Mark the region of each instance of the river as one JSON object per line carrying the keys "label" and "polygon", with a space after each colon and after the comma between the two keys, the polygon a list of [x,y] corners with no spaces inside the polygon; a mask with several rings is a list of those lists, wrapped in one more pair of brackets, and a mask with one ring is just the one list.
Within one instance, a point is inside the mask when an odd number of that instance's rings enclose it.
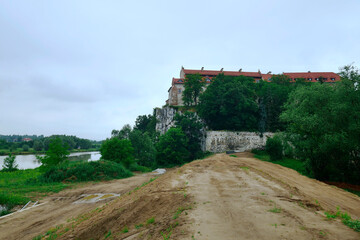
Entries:
{"label": "river", "polygon": [[[36,156],[36,155],[31,154],[33,155],[16,155],[16,163],[18,164],[18,168],[21,169],[33,169],[39,167],[41,164],[37,161]],[[72,160],[80,159],[82,160],[95,161],[99,160],[101,156],[100,152],[78,152],[76,153],[72,153],[69,155],[69,159]],[[3,167],[3,163],[4,159],[8,156],[0,156],[0,171]],[[42,156],[44,155],[39,155]]]}

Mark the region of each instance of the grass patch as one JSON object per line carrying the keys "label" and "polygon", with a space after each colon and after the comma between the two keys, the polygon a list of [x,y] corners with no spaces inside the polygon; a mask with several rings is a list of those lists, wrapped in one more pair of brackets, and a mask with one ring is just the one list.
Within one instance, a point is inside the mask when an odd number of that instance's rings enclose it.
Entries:
{"label": "grass patch", "polygon": [[238,157],[235,155],[228,155],[231,157]]}
{"label": "grass patch", "polygon": [[5,206],[9,209],[6,211],[2,211],[1,214],[4,215],[10,213],[11,208],[17,205],[23,205],[32,200],[34,201],[46,196],[50,193],[58,192],[66,188],[74,185],[75,184],[55,183],[48,183],[38,182],[37,179],[41,174],[39,169],[29,169],[25,170],[19,170],[12,172],[4,172],[0,171],[0,204]]}
{"label": "grass patch", "polygon": [[137,224],[139,225],[135,225],[135,229],[141,229],[139,228],[143,227],[143,224]]}
{"label": "grass patch", "polygon": [[246,171],[249,170],[249,167],[242,166],[244,167],[239,167],[242,169]]}
{"label": "grass patch", "polygon": [[310,177],[307,173],[305,167],[304,162],[301,161],[296,159],[289,158],[285,158],[281,160],[275,161],[270,161],[270,156],[266,151],[258,150],[252,150],[252,153],[254,153],[254,157],[263,161],[271,162],[285,167],[290,168],[298,172],[303,175]]}
{"label": "grass patch", "polygon": [[156,178],[152,178],[148,181],[143,183],[142,185],[135,188],[131,191],[128,193],[130,196],[131,193],[136,191],[150,183],[157,179],[159,177],[154,177]]}
{"label": "grass patch", "polygon": [[153,217],[149,219],[146,221],[147,226],[148,225],[155,223],[155,218]]}
{"label": "grass patch", "polygon": [[110,229],[108,232],[108,233],[105,234],[104,238],[106,239],[110,237],[112,234]]}
{"label": "grass patch", "polygon": [[126,233],[130,231],[129,230],[127,226],[125,226],[121,231],[122,233]]}
{"label": "grass patch", "polygon": [[358,232],[360,232],[360,220],[358,219],[356,220],[351,218],[351,217],[348,213],[344,212],[342,212],[337,206],[337,212],[335,213],[325,212],[327,219],[331,220],[336,218],[340,218],[345,225],[353,229]]}
{"label": "grass patch", "polygon": [[281,208],[273,207],[275,208],[273,208],[267,211],[275,213],[280,213],[281,212]]}

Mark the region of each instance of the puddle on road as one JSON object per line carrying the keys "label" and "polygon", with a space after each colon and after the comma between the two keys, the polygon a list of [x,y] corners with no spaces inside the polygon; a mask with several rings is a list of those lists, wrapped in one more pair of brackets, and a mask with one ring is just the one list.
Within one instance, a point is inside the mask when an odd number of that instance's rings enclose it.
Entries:
{"label": "puddle on road", "polygon": [[120,195],[121,194],[109,193],[104,194],[100,193],[95,193],[91,194],[84,194],[80,196],[81,198],[73,203],[94,203],[103,200],[111,198],[119,197]]}

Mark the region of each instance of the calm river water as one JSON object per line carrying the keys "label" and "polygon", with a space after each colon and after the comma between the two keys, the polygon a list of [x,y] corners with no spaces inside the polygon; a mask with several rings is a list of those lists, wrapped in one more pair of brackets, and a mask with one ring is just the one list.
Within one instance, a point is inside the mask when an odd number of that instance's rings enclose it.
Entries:
{"label": "calm river water", "polygon": [[[18,164],[18,168],[21,169],[33,169],[40,166],[42,164],[39,164],[36,158],[36,155],[16,155],[16,163]],[[100,152],[81,152],[77,153],[71,153],[69,156],[70,159],[78,159],[91,161],[95,161],[99,160],[101,156]],[[2,167],[4,159],[8,156],[0,156],[0,169],[2,169]]]}

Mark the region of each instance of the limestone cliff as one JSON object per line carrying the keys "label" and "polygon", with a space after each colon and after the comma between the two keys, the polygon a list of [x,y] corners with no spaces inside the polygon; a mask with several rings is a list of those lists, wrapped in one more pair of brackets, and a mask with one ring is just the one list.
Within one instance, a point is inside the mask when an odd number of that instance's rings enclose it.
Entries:
{"label": "limestone cliff", "polygon": [[174,126],[174,118],[177,112],[178,111],[174,108],[167,106],[166,106],[162,108],[156,108],[155,111],[156,121],[157,119],[156,127],[156,131],[160,132],[160,134],[163,134],[172,127]]}

